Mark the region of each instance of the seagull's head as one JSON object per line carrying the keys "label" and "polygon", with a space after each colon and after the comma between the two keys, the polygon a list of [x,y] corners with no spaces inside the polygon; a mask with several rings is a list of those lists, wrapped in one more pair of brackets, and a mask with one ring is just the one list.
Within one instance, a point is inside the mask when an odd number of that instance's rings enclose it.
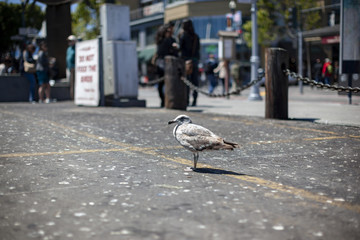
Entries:
{"label": "seagull's head", "polygon": [[177,123],[179,125],[180,125],[184,123],[192,123],[191,118],[186,115],[181,115],[177,116],[174,120],[170,120],[168,123],[168,124]]}

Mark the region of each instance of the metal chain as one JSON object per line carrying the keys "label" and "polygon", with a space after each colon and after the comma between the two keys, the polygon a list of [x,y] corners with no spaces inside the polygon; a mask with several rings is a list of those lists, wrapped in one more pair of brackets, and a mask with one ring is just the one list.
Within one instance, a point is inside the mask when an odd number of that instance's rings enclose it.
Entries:
{"label": "metal chain", "polygon": [[[294,72],[292,72],[288,69],[287,68],[284,72],[286,76],[291,76],[291,77],[310,85],[315,86],[318,88],[325,89],[329,89],[333,91],[344,92],[352,92],[356,93],[360,92],[360,87],[348,87],[331,85],[318,82],[317,82],[306,77],[302,77],[302,76]],[[254,80],[243,86],[242,87],[225,94],[211,94],[203,90],[196,86],[187,79],[185,77],[181,77],[181,79],[186,85],[192,89],[209,97],[228,97],[231,95],[237,95],[242,91],[260,82],[263,76],[259,76],[258,79]],[[144,84],[146,85],[153,85],[162,82],[166,78],[162,77],[146,83]]]}
{"label": "metal chain", "polygon": [[194,90],[205,95],[209,97],[228,97],[231,95],[237,95],[242,91],[256,84],[262,80],[263,75],[262,75],[258,77],[258,79],[252,81],[247,84],[228,93],[222,94],[211,94],[203,90],[196,86],[187,79],[185,77],[181,77],[181,80],[192,90]]}
{"label": "metal chain", "polygon": [[143,84],[148,85],[153,85],[161,82],[164,81],[165,77],[162,77],[148,82],[147,83],[143,83]]}
{"label": "metal chain", "polygon": [[353,92],[355,93],[360,92],[360,87],[348,87],[331,85],[317,82],[306,77],[302,77],[302,76],[294,72],[292,72],[288,69],[284,70],[284,72],[286,75],[287,76],[292,76],[290,77],[295,78],[299,81],[301,81],[305,83],[309,83],[309,84],[317,87],[318,88],[325,89],[329,89],[333,91],[344,92],[342,91],[349,92]]}

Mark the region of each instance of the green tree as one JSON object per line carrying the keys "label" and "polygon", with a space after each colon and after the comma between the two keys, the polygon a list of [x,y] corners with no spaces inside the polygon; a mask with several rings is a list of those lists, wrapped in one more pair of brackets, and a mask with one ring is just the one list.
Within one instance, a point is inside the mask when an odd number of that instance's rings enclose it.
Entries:
{"label": "green tree", "polygon": [[121,1],[109,0],[83,0],[78,3],[76,10],[72,14],[72,30],[75,35],[85,40],[93,39],[100,35],[100,6],[104,3],[121,4]]}
{"label": "green tree", "polygon": [[[10,50],[13,44],[11,37],[19,33],[19,28],[22,27],[22,6],[19,4],[10,3],[6,2],[0,2],[0,32],[2,33],[0,39],[0,52],[3,53]],[[26,27],[31,27],[40,30],[45,17],[44,13],[39,6],[35,5],[36,0],[30,4],[29,0],[25,1],[25,21]]]}
{"label": "green tree", "polygon": [[[270,13],[267,11],[263,9],[259,9],[257,12],[258,34],[258,43],[263,46],[267,46],[270,45],[271,41],[275,40],[277,35],[276,36],[276,31],[271,31],[275,26],[274,21],[270,17]],[[243,26],[244,32],[244,38],[248,46],[251,47],[251,42],[252,44],[251,37],[251,33],[252,25],[251,27],[252,22],[251,21],[247,21]]]}
{"label": "green tree", "polygon": [[[296,37],[295,33],[296,29],[289,28],[289,24],[292,20],[292,15],[291,8],[296,7],[297,9],[297,18],[301,24],[301,28],[304,30],[308,30],[319,26],[320,16],[317,12],[313,12],[305,14],[300,14],[301,10],[311,8],[316,6],[316,1],[300,0],[295,1],[293,0],[282,0],[278,1],[272,0],[258,0],[257,5],[258,9],[257,14],[258,36],[258,42],[260,46],[268,47],[272,41],[286,37]],[[244,38],[248,46],[251,47],[251,21],[247,21],[243,26],[244,32]]]}
{"label": "green tree", "polygon": [[85,0],[80,2],[77,6],[76,10],[72,14],[72,25],[73,33],[79,37],[83,38],[85,40],[96,38],[100,33],[100,15],[99,11],[100,9],[100,5],[106,1],[102,0]]}

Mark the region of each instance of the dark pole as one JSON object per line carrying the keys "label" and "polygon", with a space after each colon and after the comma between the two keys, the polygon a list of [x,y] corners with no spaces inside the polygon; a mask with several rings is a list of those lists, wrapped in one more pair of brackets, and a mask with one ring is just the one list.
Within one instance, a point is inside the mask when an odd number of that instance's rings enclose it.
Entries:
{"label": "dark pole", "polygon": [[265,83],[266,89],[266,101],[265,118],[280,119],[288,119],[288,81],[286,76],[283,70],[287,69],[288,65],[287,58],[288,60],[288,54],[286,50],[279,48],[269,48],[266,50],[265,61],[265,68],[266,70],[265,75],[266,79]]}
{"label": "dark pole", "polygon": [[186,76],[182,75],[185,73],[184,68],[185,64],[181,58],[177,58],[173,56],[165,56],[165,71],[164,75],[165,87],[165,108],[170,109],[186,110],[187,106],[187,87],[184,82],[180,78]]}

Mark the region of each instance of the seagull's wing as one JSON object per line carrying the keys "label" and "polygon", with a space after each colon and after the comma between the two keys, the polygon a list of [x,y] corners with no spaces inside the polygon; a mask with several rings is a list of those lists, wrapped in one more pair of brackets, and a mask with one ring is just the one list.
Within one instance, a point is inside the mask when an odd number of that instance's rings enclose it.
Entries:
{"label": "seagull's wing", "polygon": [[188,123],[190,124],[183,124],[179,126],[178,130],[183,134],[185,134],[189,136],[216,136],[215,134],[206,128],[199,125]]}
{"label": "seagull's wing", "polygon": [[183,124],[178,127],[176,134],[176,138],[180,143],[184,147],[192,151],[214,150],[223,149],[231,149],[233,148],[224,143],[224,140],[220,137],[216,135],[209,130],[201,126],[194,124]]}

